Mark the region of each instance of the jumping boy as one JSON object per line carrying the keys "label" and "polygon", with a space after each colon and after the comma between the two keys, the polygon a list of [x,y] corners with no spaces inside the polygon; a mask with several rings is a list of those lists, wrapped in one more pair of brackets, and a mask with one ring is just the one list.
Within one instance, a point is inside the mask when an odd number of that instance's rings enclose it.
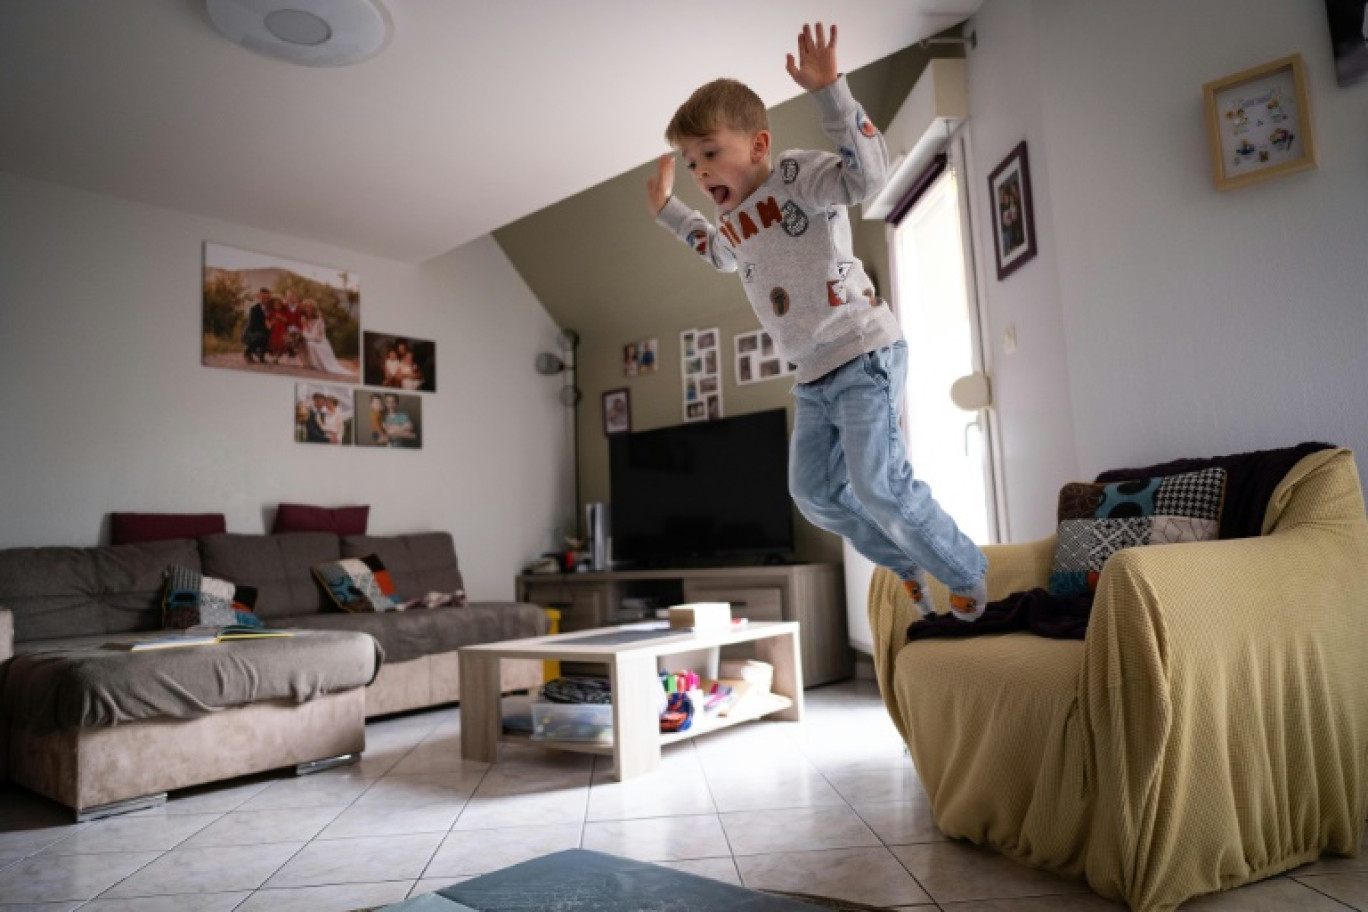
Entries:
{"label": "jumping boy", "polygon": [[882,137],[852,96],[836,62],[837,26],[827,35],[821,22],[798,35],[798,60],[788,54],[787,71],[817,101],[822,127],[840,152],[783,151],[777,168],[772,167],[767,112],[759,96],[737,81],[721,78],[698,89],[677,111],[665,134],[700,188],[717,205],[717,227],[672,196],[675,166],[672,154],[659,158],[656,177],[648,180],[648,203],[656,220],[721,272],[738,272],[751,305],[785,359],[797,367],[789,487],[796,504],[811,523],[845,537],[865,557],[896,572],[922,615],[935,611],[923,572],[928,570],[951,588],[950,611],[961,620],[974,621],[984,613],[986,558],[913,475],[898,428],[907,370],[907,349],[897,318],[879,297],[853,250],[847,208],[872,196],[886,179],[887,155]]}

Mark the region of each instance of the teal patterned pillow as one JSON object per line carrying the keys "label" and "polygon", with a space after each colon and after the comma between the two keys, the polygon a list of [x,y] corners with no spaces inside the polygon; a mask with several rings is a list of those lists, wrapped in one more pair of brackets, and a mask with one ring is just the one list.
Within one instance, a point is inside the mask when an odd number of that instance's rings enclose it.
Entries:
{"label": "teal patterned pillow", "polygon": [[1113,553],[1131,547],[1155,544],[1203,541],[1217,538],[1226,480],[1225,468],[1213,468],[1185,474],[1111,483],[1074,483],[1063,486],[1059,497],[1057,542],[1049,589],[1053,595],[1074,595],[1095,591],[1103,564]]}
{"label": "teal patterned pillow", "polygon": [[402,603],[397,599],[390,575],[377,555],[371,554],[358,558],[350,558],[316,564],[312,569],[315,576],[336,606],[345,612],[362,613],[398,610]]}
{"label": "teal patterned pillow", "polygon": [[206,576],[180,565],[171,565],[164,573],[165,582],[162,605],[163,611],[163,628],[168,629],[184,629],[197,626],[219,627],[233,625],[260,627],[264,624],[253,612],[257,597],[257,588]]}

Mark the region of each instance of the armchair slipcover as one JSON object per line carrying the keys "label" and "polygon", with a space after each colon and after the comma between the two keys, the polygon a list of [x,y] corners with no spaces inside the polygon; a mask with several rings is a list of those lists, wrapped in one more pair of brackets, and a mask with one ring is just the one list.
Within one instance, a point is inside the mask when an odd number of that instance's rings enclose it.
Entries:
{"label": "armchair slipcover", "polygon": [[[869,605],[877,679],[891,718],[908,744],[940,829],[1038,867],[1083,877],[1101,895],[1127,902],[1135,912],[1167,912],[1188,898],[1265,878],[1327,854],[1356,855],[1363,835],[1368,757],[1368,523],[1352,452],[1331,448],[1300,459],[1275,491],[1258,538],[1132,548],[1113,555],[1103,568],[1085,640],[1050,640],[1023,633],[907,642],[906,629],[917,616],[896,576],[881,568],[872,579]],[[1054,538],[989,548],[988,598],[1048,585]],[[947,604],[946,591],[934,583],[938,604]]]}

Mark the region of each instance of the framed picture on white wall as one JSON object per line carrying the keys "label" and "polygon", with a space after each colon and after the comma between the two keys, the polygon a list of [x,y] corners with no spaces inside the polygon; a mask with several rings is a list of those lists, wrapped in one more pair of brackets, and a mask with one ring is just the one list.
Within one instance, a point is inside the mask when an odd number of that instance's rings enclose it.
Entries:
{"label": "framed picture on white wall", "polygon": [[422,396],[411,394],[362,389],[355,389],[354,393],[355,439],[356,446],[401,449],[421,449],[423,444]]}
{"label": "framed picture on white wall", "polygon": [[1205,106],[1215,187],[1223,191],[1279,176],[1316,167],[1315,155],[1303,62],[1300,54],[1295,54],[1207,83],[1204,87]]}
{"label": "framed picture on white wall", "polygon": [[305,379],[357,383],[360,379],[360,281],[354,272],[205,241],[202,289],[202,364],[211,367],[292,376]]}
{"label": "framed picture on white wall", "polygon": [[1006,157],[989,176],[994,251],[998,280],[1002,281],[1037,254],[1036,233],[1033,215],[1033,195],[1031,186],[1026,142],[1022,141]]}
{"label": "framed picture on white wall", "polygon": [[297,383],[294,410],[296,442],[347,446],[353,443],[354,416],[351,390],[346,387],[309,383]]}

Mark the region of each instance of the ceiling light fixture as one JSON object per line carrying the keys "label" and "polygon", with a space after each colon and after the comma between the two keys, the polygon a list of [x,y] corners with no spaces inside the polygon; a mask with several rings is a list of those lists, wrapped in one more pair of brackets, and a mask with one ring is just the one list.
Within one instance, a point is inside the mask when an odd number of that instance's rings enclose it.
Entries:
{"label": "ceiling light fixture", "polygon": [[321,67],[344,66],[361,62],[377,55],[388,45],[392,32],[392,23],[386,8],[377,0],[205,0],[208,14],[215,28],[227,38],[255,52],[300,65]]}

